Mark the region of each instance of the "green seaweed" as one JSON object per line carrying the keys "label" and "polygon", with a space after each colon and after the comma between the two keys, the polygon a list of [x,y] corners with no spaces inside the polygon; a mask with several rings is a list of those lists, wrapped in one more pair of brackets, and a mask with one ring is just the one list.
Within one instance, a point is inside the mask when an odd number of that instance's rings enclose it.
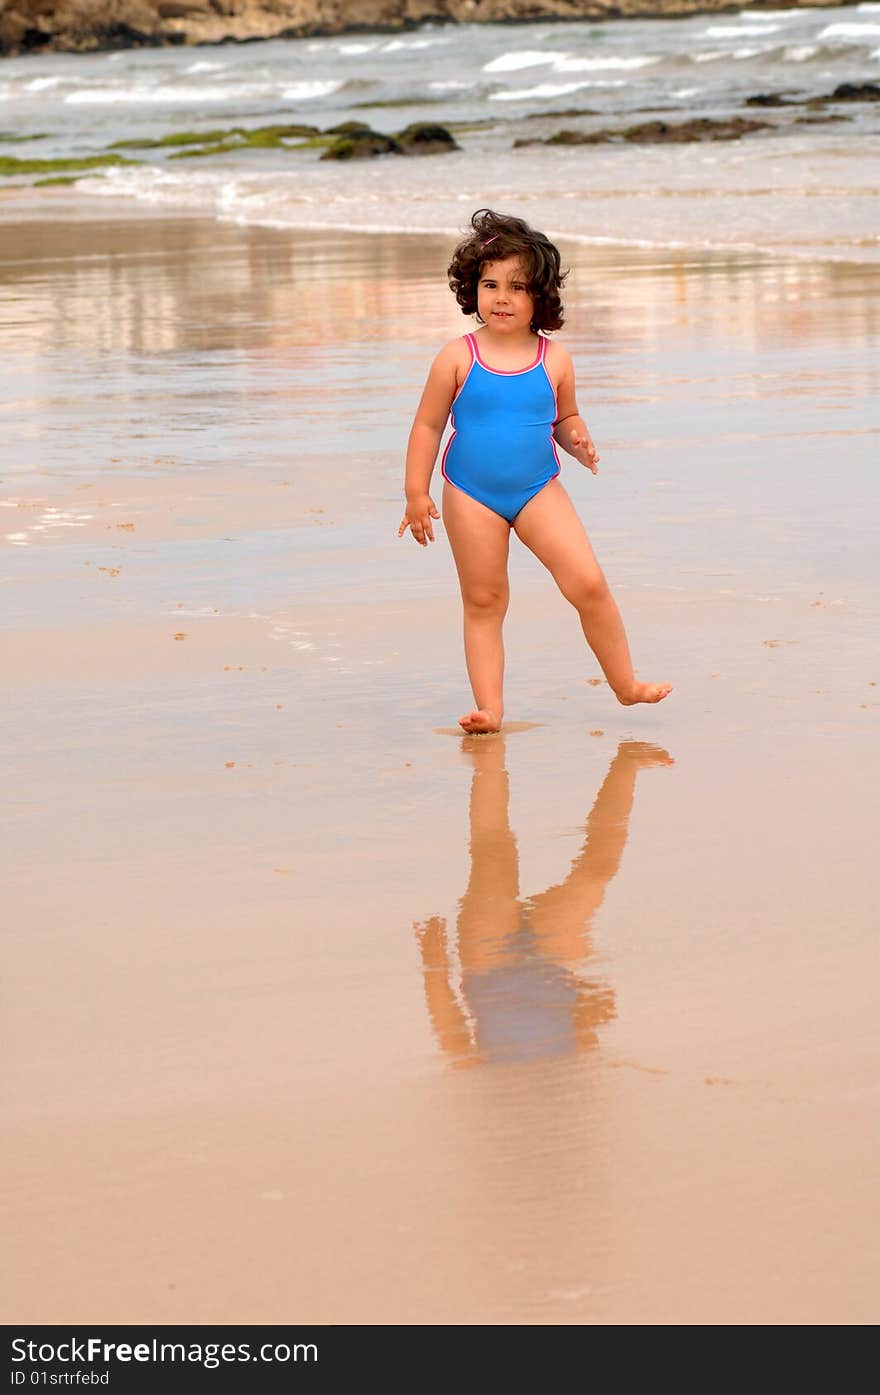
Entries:
{"label": "green seaweed", "polygon": [[32,187],[40,187],[75,184],[83,175],[60,175],[33,181]]}
{"label": "green seaweed", "polygon": [[168,160],[196,158],[204,156],[221,155],[250,149],[277,148],[292,150],[328,147],[335,138],[316,133],[303,140],[294,141],[269,134],[273,128],[266,128],[255,134],[254,139],[240,140],[228,140],[195,148],[186,148],[178,150],[168,156]]}
{"label": "green seaweed", "polygon": [[202,133],[175,133],[157,138],[138,138],[114,141],[107,149],[111,150],[128,148],[133,149],[150,149],[193,144],[200,144],[225,138],[230,133],[226,130],[216,130]]}
{"label": "green seaweed", "polygon": [[49,133],[17,134],[10,132],[0,131],[0,143],[6,144],[11,143],[21,143],[48,138]]}
{"label": "green seaweed", "polygon": [[140,163],[115,155],[99,155],[85,158],[24,159],[8,156],[0,156],[0,176],[12,176],[28,174],[42,174],[51,175],[65,171],[86,171],[107,166],[130,165]]}
{"label": "green seaweed", "polygon": [[297,123],[253,128],[224,128],[201,132],[182,132],[170,133],[158,138],[141,138],[116,141],[107,149],[159,149],[171,147],[209,146],[215,149],[222,146],[231,149],[253,146],[270,147],[281,145],[286,139],[319,135],[318,127]]}

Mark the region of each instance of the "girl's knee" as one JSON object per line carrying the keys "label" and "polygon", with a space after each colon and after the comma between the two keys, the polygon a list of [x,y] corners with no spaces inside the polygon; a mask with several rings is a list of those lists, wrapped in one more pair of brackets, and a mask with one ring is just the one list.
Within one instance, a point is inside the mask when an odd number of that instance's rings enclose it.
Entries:
{"label": "girl's knee", "polygon": [[603,573],[597,569],[583,572],[560,580],[558,584],[565,598],[579,611],[593,607],[606,599],[609,594],[609,589]]}
{"label": "girl's knee", "polygon": [[463,593],[463,604],[466,613],[473,618],[484,617],[503,617],[507,609],[509,598],[509,587],[480,586],[467,588]]}

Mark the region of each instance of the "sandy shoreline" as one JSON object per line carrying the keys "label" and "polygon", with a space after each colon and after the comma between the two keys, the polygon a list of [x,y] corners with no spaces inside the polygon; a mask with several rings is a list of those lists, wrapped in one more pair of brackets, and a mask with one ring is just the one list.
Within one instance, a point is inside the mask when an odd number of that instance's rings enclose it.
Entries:
{"label": "sandy shoreline", "polygon": [[[69,226],[0,221],[0,294],[4,307],[2,534],[8,734],[8,1062],[3,1129],[8,1321],[867,1322],[876,1319],[876,1030],[871,830],[877,823],[877,579],[870,519],[875,495],[878,279],[869,268],[572,248],[569,340],[604,465],[598,480],[565,474],[621,602],[641,670],[676,682],[675,698],[650,713],[619,709],[577,643],[575,622],[529,557],[515,553],[508,641],[511,727],[502,743],[468,743],[448,733],[466,698],[452,566],[444,541],[424,555],[396,543],[402,445],[421,378],[436,346],[464,326],[443,286],[444,240],[281,234],[184,219],[102,217]],[[475,964],[503,925],[532,924],[557,903],[531,951],[501,960],[558,987],[540,1032],[506,979],[488,999]],[[676,763],[650,768],[655,747]]]}

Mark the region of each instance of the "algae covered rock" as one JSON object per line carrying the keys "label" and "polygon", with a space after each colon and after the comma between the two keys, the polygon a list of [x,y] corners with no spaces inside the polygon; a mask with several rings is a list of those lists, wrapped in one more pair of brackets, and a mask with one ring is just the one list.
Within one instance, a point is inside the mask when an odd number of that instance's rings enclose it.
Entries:
{"label": "algae covered rock", "polygon": [[[625,142],[636,144],[673,144],[736,139],[744,135],[770,127],[770,123],[739,117],[727,119],[696,118],[676,123],[654,120],[619,129],[606,128],[592,132],[562,130],[547,138],[543,143],[550,146],[570,146]],[[515,141],[515,146],[537,143],[531,140]]]}
{"label": "algae covered rock", "polygon": [[394,138],[372,130],[366,126],[349,134],[339,136],[320,156],[320,160],[333,160],[342,161],[371,158],[386,154],[403,154],[403,148]]}
{"label": "algae covered rock", "polygon": [[420,155],[450,152],[460,150],[459,146],[447,128],[438,124],[421,122],[411,124],[397,134],[396,138],[405,153],[409,155]]}

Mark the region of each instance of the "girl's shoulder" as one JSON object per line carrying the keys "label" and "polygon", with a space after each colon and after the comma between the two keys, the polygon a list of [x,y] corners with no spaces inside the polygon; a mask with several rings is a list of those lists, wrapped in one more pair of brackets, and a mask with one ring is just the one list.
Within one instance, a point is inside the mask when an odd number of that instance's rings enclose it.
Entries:
{"label": "girl's shoulder", "polygon": [[445,359],[450,362],[466,361],[470,362],[472,356],[469,341],[469,335],[465,334],[447,342],[441,349],[437,356],[437,360]]}
{"label": "girl's shoulder", "polygon": [[549,368],[560,374],[572,368],[572,358],[565,344],[546,336],[545,362]]}
{"label": "girl's shoulder", "polygon": [[457,338],[444,345],[436,356],[433,365],[435,371],[448,373],[455,377],[460,386],[461,377],[470,369],[472,355],[466,334]]}

